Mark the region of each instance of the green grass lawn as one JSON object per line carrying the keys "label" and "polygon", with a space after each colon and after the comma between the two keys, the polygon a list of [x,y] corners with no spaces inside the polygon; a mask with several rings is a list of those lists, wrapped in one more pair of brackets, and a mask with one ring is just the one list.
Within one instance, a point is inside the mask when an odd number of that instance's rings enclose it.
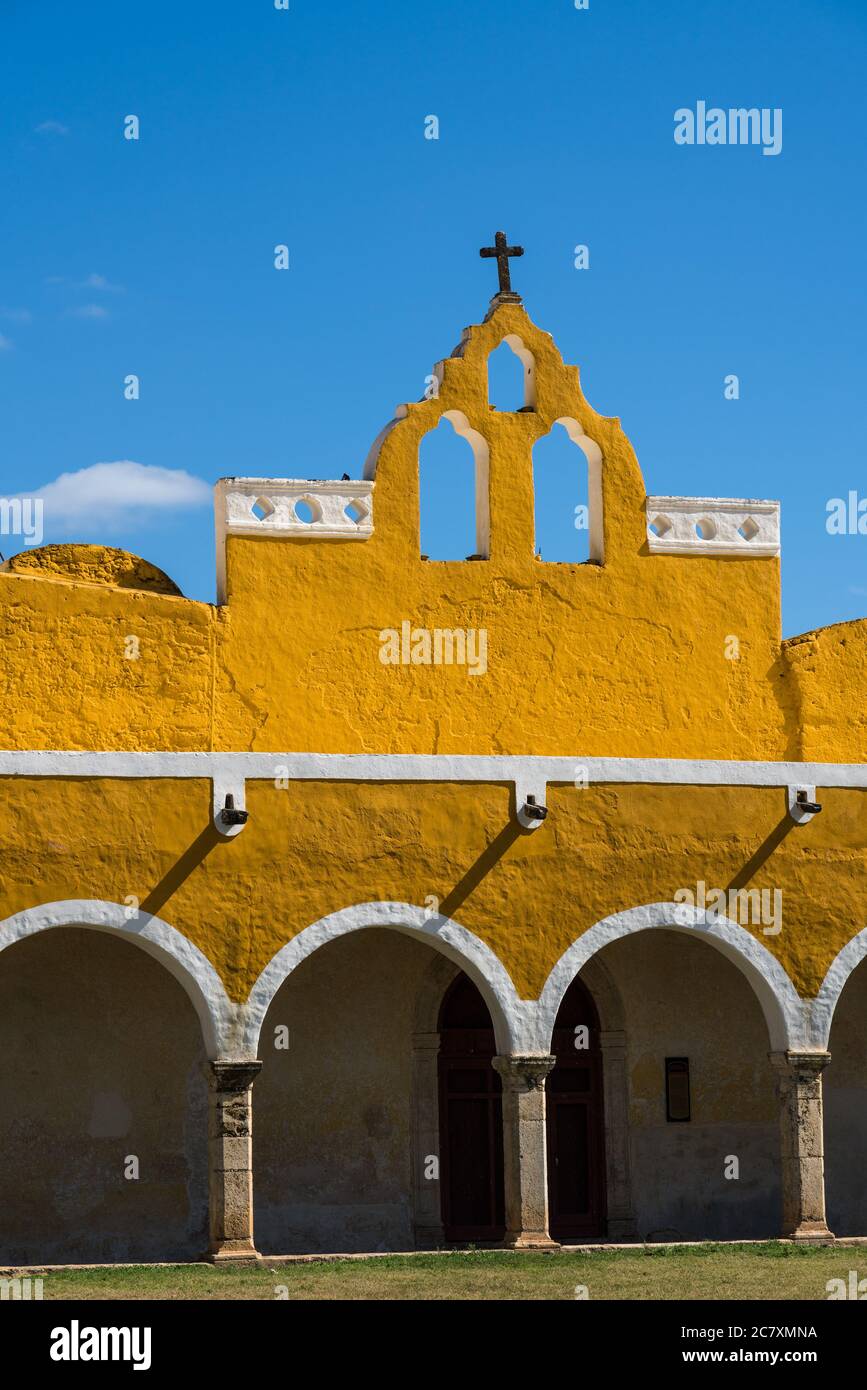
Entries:
{"label": "green grass lawn", "polygon": [[867,1278],[867,1248],[821,1247],[768,1243],[760,1245],[650,1248],[587,1253],[515,1254],[499,1251],[477,1251],[254,1267],[215,1267],[210,1265],[138,1266],[44,1273],[44,1299],[133,1300],[139,1299],[352,1300],[475,1300],[576,1299],[576,1286],[586,1286],[590,1299],[827,1299],[826,1282],[833,1277],[847,1280],[850,1269]]}

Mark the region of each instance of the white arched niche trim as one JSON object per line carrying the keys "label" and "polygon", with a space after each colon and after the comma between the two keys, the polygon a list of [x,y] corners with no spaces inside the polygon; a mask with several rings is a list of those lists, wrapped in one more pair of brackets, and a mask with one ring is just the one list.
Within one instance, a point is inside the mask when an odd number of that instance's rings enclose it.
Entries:
{"label": "white arched niche trim", "polygon": [[519,1051],[528,1033],[527,1014],[535,1007],[518,999],[512,980],[504,966],[486,944],[454,920],[407,903],[395,902],[367,902],[336,911],[304,929],[275,955],[259,976],[251,991],[247,1004],[245,1050],[255,1056],[263,1023],[269,1007],[280,987],[298,965],[323,946],[350,933],[369,928],[390,928],[421,941],[439,951],[467,974],[479,988],[491,1013],[499,1052],[507,1054]]}
{"label": "white arched niche trim", "polygon": [[120,937],[135,944],[163,965],[182,987],[191,1001],[199,1019],[207,1056],[212,1059],[229,1054],[236,1029],[237,1009],[228,998],[219,975],[201,951],[182,934],[158,917],[140,911],[129,916],[131,910],[115,903],[99,900],[64,900],[26,909],[0,922],[0,951],[35,934],[55,928],[70,927],[85,928]]}
{"label": "white arched niche trim", "polygon": [[560,1003],[573,978],[596,953],[612,942],[640,931],[655,929],[679,932],[706,941],[734,964],[750,983],[762,1009],[768,1030],[771,1050],[782,1051],[803,1047],[805,1035],[806,1007],[785,970],[767,948],[742,927],[726,918],[683,904],[660,902],[630,909],[612,915],[595,924],[567,949],[550,973],[540,997],[539,1025],[548,1047]]}
{"label": "white arched niche trim", "polygon": [[487,559],[490,554],[490,511],[489,492],[490,456],[488,443],[482,434],[471,426],[466,415],[458,409],[451,409],[443,412],[437,425],[443,420],[448,420],[457,435],[467,440],[474,455],[476,554]]}
{"label": "white arched niche trim", "polygon": [[581,449],[587,461],[588,477],[588,504],[589,516],[588,557],[590,562],[602,564],[604,559],[603,493],[602,486],[602,453],[599,445],[584,432],[580,423],[573,417],[561,416],[553,424],[563,426],[570,440]]}

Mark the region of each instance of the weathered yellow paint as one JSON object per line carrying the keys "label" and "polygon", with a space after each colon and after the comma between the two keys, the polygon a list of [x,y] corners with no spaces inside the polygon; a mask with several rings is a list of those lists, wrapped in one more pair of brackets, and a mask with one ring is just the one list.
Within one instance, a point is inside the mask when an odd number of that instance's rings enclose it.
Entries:
{"label": "weathered yellow paint", "polygon": [[[0,572],[1,686],[4,748],[536,754],[851,761],[867,758],[867,644],[862,623],[848,624],[781,643],[778,561],[649,555],[645,542],[644,483],[620,422],[599,416],[584,400],[577,373],[518,305],[506,304],[468,334],[459,355],[445,361],[439,397],[410,406],[381,442],[376,468],[374,536],[364,542],[231,537],[227,553],[228,603],[223,609],[179,598],[152,565],[103,547],[52,547],[19,558]],[[814,993],[835,953],[867,920],[867,823],[860,791],[819,792],[825,812],[803,829],[788,820],[782,790],[633,786],[549,789],[550,818],[530,836],[514,829],[506,786],[308,784],[285,791],[258,781],[247,785],[250,826],[228,843],[211,831],[208,782],[2,780],[2,914],[58,898],[135,898],[188,936],[209,956],[238,1000],[284,941],[330,911],[369,900],[440,901],[441,908],[490,944],[527,998],[535,996],[560,953],[599,918],[696,884],[783,888],[784,928],[778,937],[751,927],[805,994]],[[490,558],[470,563],[426,563],[419,556],[418,449],[422,437],[450,411],[459,411],[490,447]],[[603,452],[604,564],[544,564],[533,556],[532,445],[564,417],[576,421]],[[415,626],[488,630],[488,674],[473,678],[462,666],[383,666],[379,633],[406,620]],[[487,404],[487,356],[507,334],[518,335],[535,358],[536,410],[501,414]],[[725,656],[731,635],[740,641],[740,660]]]}
{"label": "weathered yellow paint", "polygon": [[678,887],[728,888],[755,859],[747,886],[783,890],[783,929],[778,936],[749,928],[779,958],[803,993],[814,993],[832,959],[865,920],[864,885],[867,862],[867,792],[822,791],[823,815],[801,829],[788,818],[782,790],[628,786],[549,789],[550,818],[539,832],[516,832],[505,787],[312,783],[282,791],[265,782],[247,783],[250,824],[238,839],[226,841],[210,828],[210,785],[197,781],[0,779],[0,814],[3,826],[3,916],[42,901],[92,897],[122,903],[130,896],[187,935],[219,968],[233,997],[244,998],[257,975],[283,943],[316,919],[360,901],[399,900],[423,906],[433,894],[443,910],[491,945],[525,997],[536,997],[554,962],[583,931],[611,913],[643,903],[670,900]]}
{"label": "weathered yellow paint", "polygon": [[97,545],[56,544],[42,547],[34,551],[19,552],[2,565],[2,571],[65,582],[79,582],[181,596],[179,588],[165,573],[144,559],[119,549]]}
{"label": "weathered yellow paint", "polygon": [[867,686],[867,619],[835,625],[793,638],[784,643],[783,652],[795,688],[795,757],[807,760],[837,762],[861,762],[867,760],[867,708],[864,697]]}

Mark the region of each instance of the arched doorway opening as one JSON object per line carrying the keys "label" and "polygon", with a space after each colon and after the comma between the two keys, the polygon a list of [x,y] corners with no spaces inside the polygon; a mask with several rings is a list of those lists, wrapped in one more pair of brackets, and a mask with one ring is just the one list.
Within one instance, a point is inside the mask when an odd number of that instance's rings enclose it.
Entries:
{"label": "arched doorway opening", "polygon": [[848,977],[836,1005],[830,1033],[829,1047],[831,1061],[823,1075],[825,1178],[828,1227],[838,1236],[863,1236],[867,1231],[867,1192],[863,1176],[867,1162],[867,961],[862,961]]}
{"label": "arched doorway opening", "polygon": [[208,1100],[202,1032],[192,1004],[179,983],[160,962],[129,941],[93,929],[65,926],[35,933],[0,951],[0,1112],[5,1117],[0,1168],[0,1261],[5,1265],[199,1260],[208,1243]]}
{"label": "arched doorway opening", "polygon": [[[617,1212],[626,1196],[621,1181],[618,1201],[616,1148],[627,1161],[635,1235],[644,1240],[767,1239],[779,1230],[780,1193],[779,1105],[768,1055],[774,1039],[759,993],[744,970],[697,934],[656,926],[634,930],[608,942],[585,964],[588,973],[595,963],[603,965],[617,991],[627,1029],[616,1040],[604,1029],[600,1041],[604,1060],[609,1238],[619,1233]],[[669,1061],[687,1062],[689,1104],[685,1116],[669,1108]],[[621,1113],[616,1112],[617,1075],[625,1082]]]}
{"label": "arched doorway opening", "polygon": [[505,1232],[501,1079],[491,1064],[496,1048],[492,1019],[480,992],[467,976],[461,972],[445,992],[439,1016],[440,1049],[438,1062],[439,1084],[440,1168],[443,1230],[447,1242],[501,1242]]}
{"label": "arched doorway opening", "polygon": [[599,1017],[592,997],[579,977],[575,978],[564,996],[557,1015],[552,1040],[552,1052],[557,1061],[547,1080],[547,1113],[549,1228],[553,1239],[568,1243],[605,1234],[606,1203],[603,1077]]}
{"label": "arched doorway opening", "polygon": [[[429,926],[421,910],[401,903],[370,903],[321,920],[278,951],[252,991],[247,1036],[264,1064],[255,1085],[254,1191],[256,1246],[264,1254],[402,1250],[443,1246],[443,1140],[440,1124],[440,1024],[445,996],[458,974],[456,954],[466,959],[467,979],[479,978],[476,1015],[445,1010],[444,1022],[478,1027],[486,1037],[483,1054],[475,1037],[463,1059],[481,1066],[499,1101],[500,1079],[490,1063],[495,1052],[509,1052],[512,1036],[512,983],[494,955],[456,924]],[[464,1239],[501,1239],[505,1223],[500,1212],[497,1228]],[[457,1070],[459,1039],[451,1034],[445,1045]],[[501,1116],[497,1113],[494,1140],[501,1156]],[[502,1157],[497,1157],[498,1187],[502,1191]]]}
{"label": "arched doorway opening", "polygon": [[[264,1065],[254,1087],[254,1224],[257,1248],[264,1254],[403,1251],[413,1247],[413,1168],[438,1152],[428,1135],[415,1139],[412,1108],[414,1004],[435,952],[401,933],[373,927],[347,934],[311,952],[284,980],[273,997],[262,1026],[259,1053]],[[435,1079],[431,1079],[431,1103],[436,1106]]]}

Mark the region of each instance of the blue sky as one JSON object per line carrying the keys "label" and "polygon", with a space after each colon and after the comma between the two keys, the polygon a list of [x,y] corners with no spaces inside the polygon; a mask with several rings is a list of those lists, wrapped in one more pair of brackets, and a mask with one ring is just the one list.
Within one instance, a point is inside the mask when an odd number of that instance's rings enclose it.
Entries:
{"label": "blue sky", "polygon": [[[533,319],[553,334],[597,411],[619,416],[636,449],[649,492],[782,499],[784,633],[867,615],[867,536],[828,535],[826,502],[853,489],[866,498],[864,105],[867,9],[862,0],[708,3],[595,0],[582,12],[569,0],[440,0],[440,4],[293,0],[287,13],[267,1],[76,5],[5,0],[0,7],[0,152],[4,208],[0,226],[0,491],[25,494],[97,464],[125,461],[212,482],[221,475],[358,477],[370,443],[400,401],[419,399],[432,366],[485,311],[496,284],[494,266],[477,255],[499,226],[527,249],[513,276]],[[99,540],[131,549],[165,568],[188,595],[214,600],[213,518],[204,487],[150,474],[152,507],[121,472],[106,489],[96,475],[55,490],[45,540]],[[783,151],[767,158],[757,146],[676,146],[675,109],[708,105],[783,108]],[[537,538],[547,559],[570,542],[569,495]],[[446,493],[433,501],[432,546],[462,545]],[[290,246],[290,271],[273,270],[274,244]],[[124,400],[126,374],[140,375],[141,399]],[[590,270],[573,268],[575,244],[590,246]],[[123,118],[139,115],[141,139],[123,139]],[[740,400],[723,399],[726,374],[739,375]],[[426,115],[439,116],[440,139],[424,139]],[[21,542],[0,536],[6,555]]]}

